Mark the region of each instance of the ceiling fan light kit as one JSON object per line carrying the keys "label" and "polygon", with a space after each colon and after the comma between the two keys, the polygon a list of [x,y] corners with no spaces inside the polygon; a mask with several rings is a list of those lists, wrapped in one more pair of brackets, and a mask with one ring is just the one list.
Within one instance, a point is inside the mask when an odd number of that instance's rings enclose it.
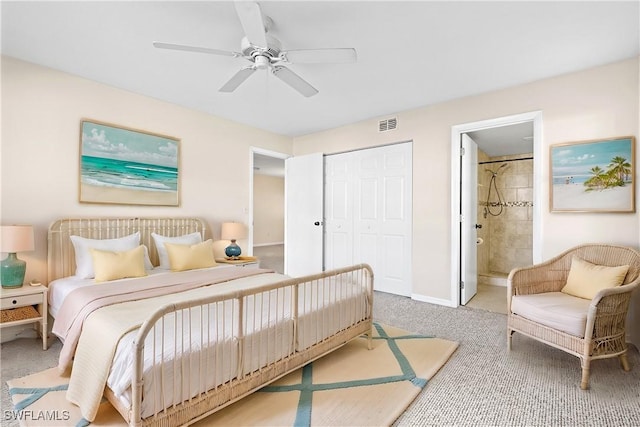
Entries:
{"label": "ceiling fan light kit", "polygon": [[275,76],[305,97],[309,97],[317,94],[318,90],[290,69],[279,64],[282,63],[345,63],[354,62],[358,59],[354,48],[335,48],[303,49],[287,51],[283,51],[279,40],[267,33],[273,26],[272,19],[262,14],[259,4],[255,2],[245,1],[236,1],[235,5],[237,13],[245,35],[241,41],[241,53],[211,48],[162,42],[153,42],[153,46],[157,48],[234,57],[240,57],[252,63],[252,65],[244,67],[234,74],[218,91],[223,92],[232,92],[256,71],[270,69]]}

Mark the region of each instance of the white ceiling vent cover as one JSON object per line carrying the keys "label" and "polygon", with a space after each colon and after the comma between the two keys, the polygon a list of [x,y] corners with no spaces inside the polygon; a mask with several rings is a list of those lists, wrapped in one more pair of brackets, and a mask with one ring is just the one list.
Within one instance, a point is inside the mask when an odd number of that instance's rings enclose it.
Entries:
{"label": "white ceiling vent cover", "polygon": [[379,121],[379,132],[383,132],[393,130],[397,128],[397,118],[393,117],[395,118],[391,118],[384,120]]}

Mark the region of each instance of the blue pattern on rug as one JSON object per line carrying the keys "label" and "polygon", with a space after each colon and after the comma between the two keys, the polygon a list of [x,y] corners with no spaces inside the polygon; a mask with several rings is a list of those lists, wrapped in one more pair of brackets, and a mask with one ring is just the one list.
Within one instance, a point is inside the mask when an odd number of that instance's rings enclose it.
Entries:
{"label": "blue pattern on rug", "polygon": [[59,386],[40,388],[17,388],[19,387],[10,388],[9,391],[10,397],[16,394],[25,395],[30,395],[21,401],[17,402],[14,406],[15,411],[20,411],[26,408],[41,398],[45,396],[48,392],[59,391],[63,391],[68,389],[68,384],[64,384]]}
{"label": "blue pattern on rug", "polygon": [[[49,392],[64,391],[68,390],[68,384],[63,384],[58,386],[37,388],[24,388],[16,387],[10,388],[8,392],[10,396],[17,395],[28,395],[28,397],[14,404],[14,411],[22,411],[43,397]],[[82,417],[74,427],[85,427],[91,424],[88,420]]]}
{"label": "blue pattern on rug", "polygon": [[358,380],[321,384],[313,384],[312,372],[313,362],[304,366],[302,372],[302,379],[300,384],[277,386],[270,385],[259,390],[259,392],[281,392],[300,391],[300,395],[294,427],[307,427],[311,425],[312,400],[314,391],[321,391],[366,386],[384,384],[396,382],[407,381],[421,389],[425,387],[428,380],[417,377],[409,362],[398,346],[397,341],[411,339],[430,339],[435,337],[423,335],[412,334],[395,337],[390,337],[381,325],[374,322],[374,326],[379,336],[372,339],[377,340],[385,340],[396,359],[402,371],[402,375],[388,376],[363,380]]}

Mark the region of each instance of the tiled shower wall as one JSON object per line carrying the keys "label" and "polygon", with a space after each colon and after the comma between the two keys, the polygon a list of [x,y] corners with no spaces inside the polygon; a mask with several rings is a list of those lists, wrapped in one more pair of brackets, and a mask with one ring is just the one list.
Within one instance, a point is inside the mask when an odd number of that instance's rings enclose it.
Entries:
{"label": "tiled shower wall", "polygon": [[[532,256],[533,180],[533,165],[532,154],[522,154],[489,158],[484,152],[478,151],[478,224],[483,225],[478,231],[478,237],[483,239],[483,243],[478,246],[478,274],[488,275],[492,273],[508,274],[513,268],[532,264]],[[503,164],[507,165],[500,169],[496,178],[496,184],[502,202],[499,206],[495,187],[491,187],[491,197],[487,207],[487,198],[492,175],[488,170],[495,171]],[[485,219],[485,207],[497,215],[502,205],[502,212],[496,216],[487,214]],[[479,164],[488,161],[497,163]],[[527,160],[514,160],[525,158]],[[512,161],[500,162],[504,160]]]}

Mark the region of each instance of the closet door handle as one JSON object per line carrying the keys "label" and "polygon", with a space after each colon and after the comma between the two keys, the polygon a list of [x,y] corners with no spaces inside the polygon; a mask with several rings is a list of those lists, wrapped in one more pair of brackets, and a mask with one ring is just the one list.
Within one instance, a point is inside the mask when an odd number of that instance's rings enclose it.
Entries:
{"label": "closet door handle", "polygon": [[315,226],[320,226],[321,224],[321,222],[319,221],[317,221],[315,222],[314,223]]}

